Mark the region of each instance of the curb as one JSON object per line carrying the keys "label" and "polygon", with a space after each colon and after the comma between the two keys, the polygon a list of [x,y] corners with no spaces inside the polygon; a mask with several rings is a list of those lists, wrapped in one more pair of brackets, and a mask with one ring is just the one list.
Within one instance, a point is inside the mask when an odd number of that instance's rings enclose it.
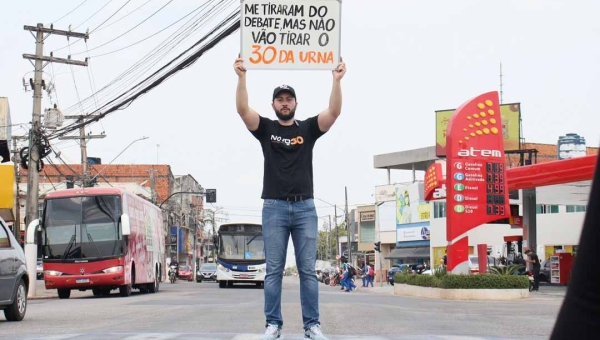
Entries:
{"label": "curb", "polygon": [[37,296],[35,297],[28,297],[27,300],[42,300],[57,299],[57,297],[55,296]]}

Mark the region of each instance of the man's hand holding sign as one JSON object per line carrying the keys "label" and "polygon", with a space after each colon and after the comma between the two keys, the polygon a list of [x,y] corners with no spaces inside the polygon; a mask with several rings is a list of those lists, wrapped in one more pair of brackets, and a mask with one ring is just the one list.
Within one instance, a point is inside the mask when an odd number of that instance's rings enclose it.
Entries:
{"label": "man's hand holding sign", "polygon": [[[260,143],[264,157],[264,173],[262,197],[264,201],[262,213],[263,238],[266,257],[266,274],[264,280],[264,310],[266,321],[263,340],[280,339],[283,323],[281,308],[282,273],[285,265],[288,240],[290,235],[294,244],[296,260],[300,277],[301,304],[305,338],[316,340],[328,340],[320,330],[318,284],[315,272],[317,245],[318,220],[314,203],[312,163],[313,148],[317,140],[329,130],[341,113],[342,102],[341,81],[346,72],[346,66],[340,56],[340,0],[242,0],[241,51],[233,66],[238,78],[236,94],[236,108],[247,128]],[[295,119],[295,114],[298,106],[296,90],[288,85],[280,85],[274,88],[271,105],[278,120],[274,120],[261,116],[249,106],[246,82],[247,69],[332,70],[332,89],[327,109],[318,114],[304,120]]]}

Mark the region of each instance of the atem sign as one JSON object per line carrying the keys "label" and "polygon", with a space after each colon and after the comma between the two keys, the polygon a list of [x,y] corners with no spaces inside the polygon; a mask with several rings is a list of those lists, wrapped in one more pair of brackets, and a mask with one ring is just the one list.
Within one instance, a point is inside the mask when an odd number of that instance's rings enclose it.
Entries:
{"label": "atem sign", "polygon": [[[510,210],[506,178],[504,150],[504,139],[502,135],[502,125],[499,115],[498,92],[490,92],[481,95],[467,102],[457,109],[448,125],[446,172],[447,220],[447,239],[452,248],[456,248],[453,244],[469,245],[464,242],[458,242],[466,232],[480,225],[510,216]],[[463,248],[459,251],[450,249],[448,268],[451,272],[455,266],[466,260],[467,251]]]}

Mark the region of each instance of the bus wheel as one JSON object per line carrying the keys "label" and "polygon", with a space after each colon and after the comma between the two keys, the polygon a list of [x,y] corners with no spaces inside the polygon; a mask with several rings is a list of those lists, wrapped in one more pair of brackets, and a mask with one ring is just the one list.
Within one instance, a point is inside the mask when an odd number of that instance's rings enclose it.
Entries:
{"label": "bus wheel", "polygon": [[225,288],[226,286],[226,282],[224,281],[219,281],[219,288]]}
{"label": "bus wheel", "polygon": [[158,273],[156,273],[154,283],[150,285],[149,286],[149,291],[150,293],[154,293],[158,292],[159,288],[159,278]]}
{"label": "bus wheel", "polygon": [[131,291],[132,291],[131,285],[125,285],[119,287],[119,292],[121,297],[128,297],[131,295]]}
{"label": "bus wheel", "polygon": [[59,299],[68,299],[70,297],[71,291],[70,289],[58,289],[58,295]]}

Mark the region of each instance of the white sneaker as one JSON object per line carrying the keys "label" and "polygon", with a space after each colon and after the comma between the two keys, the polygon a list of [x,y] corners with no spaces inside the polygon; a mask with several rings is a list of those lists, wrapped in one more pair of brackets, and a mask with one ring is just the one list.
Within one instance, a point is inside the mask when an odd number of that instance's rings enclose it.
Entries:
{"label": "white sneaker", "polygon": [[279,339],[281,336],[281,330],[277,325],[269,324],[264,334],[261,338],[263,340],[272,340]]}
{"label": "white sneaker", "polygon": [[305,330],[305,338],[315,340],[329,340],[322,333],[319,325],[313,325],[307,330]]}

